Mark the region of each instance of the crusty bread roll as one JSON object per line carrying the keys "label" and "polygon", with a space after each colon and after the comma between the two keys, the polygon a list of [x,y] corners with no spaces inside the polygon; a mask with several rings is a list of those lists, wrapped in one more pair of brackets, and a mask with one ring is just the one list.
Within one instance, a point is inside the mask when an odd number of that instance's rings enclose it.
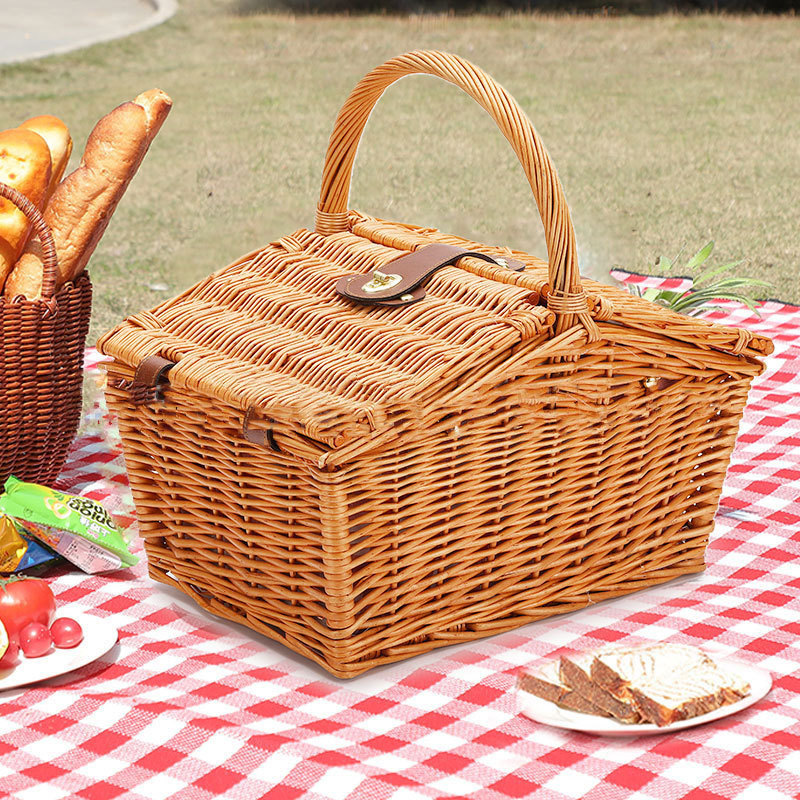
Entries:
{"label": "crusty bread roll", "polygon": [[[89,136],[80,166],[58,186],[44,211],[45,220],[51,228],[58,258],[57,287],[77,277],[83,270],[105,230],[118,203],[170,109],[172,100],[160,90],[152,90],[137,97],[135,101],[123,103],[99,121]],[[29,299],[38,299],[41,295],[43,272],[41,246],[35,238],[29,243],[6,283],[5,298],[23,295]]]}
{"label": "crusty bread roll", "polygon": [[[44,138],[30,130],[12,129],[0,132],[0,181],[18,190],[40,209],[43,205],[50,176],[50,153]],[[30,220],[10,201],[0,197],[0,287],[2,287],[24,247],[31,228]]]}
{"label": "crusty bread roll", "polygon": [[51,175],[45,198],[45,205],[62,179],[70,157],[73,145],[67,126],[57,117],[50,115],[41,115],[25,121],[19,127],[23,129],[31,130],[40,135],[46,142],[50,151],[51,159]]}

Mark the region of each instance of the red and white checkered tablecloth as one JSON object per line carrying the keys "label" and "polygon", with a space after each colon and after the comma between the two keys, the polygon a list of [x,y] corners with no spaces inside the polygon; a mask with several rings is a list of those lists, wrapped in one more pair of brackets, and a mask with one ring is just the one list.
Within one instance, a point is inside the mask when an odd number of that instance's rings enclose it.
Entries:
{"label": "red and white checkered tablecloth", "polygon": [[[137,800],[229,798],[236,800],[430,800],[535,798],[539,800],[786,800],[800,795],[800,308],[768,301],[760,319],[740,308],[713,316],[771,335],[777,348],[751,392],[703,574],[532,625],[492,639],[438,651],[348,682],[335,680],[287,650],[240,627],[215,621],[174,593],[149,581],[143,564],[130,571],[95,577],[67,571],[52,579],[59,603],[83,614],[109,618],[119,629],[120,643],[109,655],[84,668],[43,685],[0,693],[0,796],[29,800],[133,798]],[[711,646],[718,652],[771,671],[774,690],[749,710],[705,726],[650,737],[606,739],[544,727],[516,714],[511,688],[519,666],[570,648],[590,648],[625,637]],[[134,514],[118,442],[99,403],[89,413],[60,485],[101,500],[124,524],[134,526]],[[93,372],[97,356],[89,351],[86,368]]]}

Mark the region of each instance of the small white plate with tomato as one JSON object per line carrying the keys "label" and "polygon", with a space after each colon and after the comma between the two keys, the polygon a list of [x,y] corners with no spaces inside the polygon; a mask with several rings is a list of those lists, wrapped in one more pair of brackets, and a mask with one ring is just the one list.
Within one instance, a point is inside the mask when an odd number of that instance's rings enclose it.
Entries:
{"label": "small white plate with tomato", "polygon": [[32,578],[0,579],[0,691],[19,687],[56,677],[89,664],[108,652],[116,643],[118,635],[116,628],[104,619],[82,615],[76,618],[56,614],[56,601],[46,581]]}
{"label": "small white plate with tomato", "polygon": [[80,625],[83,631],[82,641],[77,645],[68,649],[51,646],[47,654],[33,658],[26,657],[20,652],[18,663],[13,667],[0,669],[0,692],[53,678],[80,668],[91,663],[107,653],[116,644],[118,636],[117,629],[107,621],[98,617],[75,616],[74,620]]}

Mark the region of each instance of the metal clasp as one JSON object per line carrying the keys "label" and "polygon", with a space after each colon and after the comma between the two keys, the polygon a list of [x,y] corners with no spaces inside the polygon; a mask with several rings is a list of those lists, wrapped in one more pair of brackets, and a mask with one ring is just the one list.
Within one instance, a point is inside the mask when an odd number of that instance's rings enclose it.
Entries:
{"label": "metal clasp", "polygon": [[395,286],[403,280],[402,275],[389,273],[390,274],[383,273],[376,269],[373,272],[372,279],[361,287],[363,291],[372,293],[389,289]]}

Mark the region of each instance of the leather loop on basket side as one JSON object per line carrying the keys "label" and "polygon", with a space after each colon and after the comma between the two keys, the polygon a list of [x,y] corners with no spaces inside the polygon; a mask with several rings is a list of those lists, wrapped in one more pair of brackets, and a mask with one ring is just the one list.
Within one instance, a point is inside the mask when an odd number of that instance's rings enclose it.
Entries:
{"label": "leather loop on basket side", "polygon": [[144,359],[137,368],[132,381],[125,381],[121,383],[120,388],[124,388],[130,393],[133,403],[137,405],[147,404],[153,402],[159,402],[163,400],[163,385],[168,382],[168,373],[176,363],[156,355]]}
{"label": "leather loop on basket side", "polygon": [[134,379],[136,383],[140,383],[152,388],[156,386],[162,378],[166,380],[166,376],[170,369],[175,366],[175,362],[170,361],[159,356],[150,356],[142,361],[136,371]]}
{"label": "leather loop on basket side", "polygon": [[410,305],[424,298],[425,294],[422,284],[441,268],[452,265],[465,256],[472,257],[516,271],[521,271],[525,265],[516,259],[503,257],[495,258],[480,252],[472,251],[457,246],[444,244],[431,244],[386,263],[371,275],[359,274],[343,276],[336,284],[336,291],[344,297],[364,304],[401,306]]}
{"label": "leather loop on basket side", "polygon": [[253,406],[247,409],[244,417],[242,427],[242,437],[251,443],[261,447],[268,447],[276,452],[282,452],[275,439],[271,428],[265,429],[253,429],[248,426],[255,410]]}

